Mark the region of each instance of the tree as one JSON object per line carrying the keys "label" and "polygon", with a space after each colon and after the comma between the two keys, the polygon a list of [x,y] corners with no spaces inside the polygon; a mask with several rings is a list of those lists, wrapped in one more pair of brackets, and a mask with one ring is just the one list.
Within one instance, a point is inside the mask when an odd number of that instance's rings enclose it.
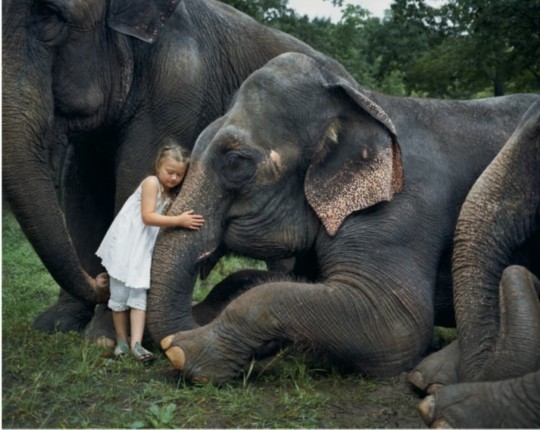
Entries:
{"label": "tree", "polygon": [[484,77],[492,83],[494,95],[501,95],[505,93],[508,87],[521,91],[540,87],[540,0],[451,0],[450,17],[454,19],[462,37],[467,39],[472,51],[476,54],[473,64],[479,72],[478,77]]}
{"label": "tree", "polygon": [[537,91],[540,87],[540,0],[450,0],[440,8],[430,8],[421,0],[394,0],[391,18],[384,24],[400,34],[401,40],[387,41],[390,51],[384,58],[389,59],[384,66],[391,70],[399,63],[405,75],[405,81],[410,92],[418,92],[437,97],[472,97],[476,95],[502,95],[508,92]]}
{"label": "tree", "polygon": [[[393,94],[457,98],[468,98],[489,95],[500,95],[510,92],[540,92],[540,0],[447,0],[441,7],[431,7],[423,0],[394,0],[389,13],[381,21],[359,6],[344,5],[340,22],[334,23],[327,19],[310,19],[289,8],[287,0],[224,0],[230,4],[250,15],[262,23],[287,32],[342,63],[361,85]],[[347,0],[326,0],[341,7]]]}

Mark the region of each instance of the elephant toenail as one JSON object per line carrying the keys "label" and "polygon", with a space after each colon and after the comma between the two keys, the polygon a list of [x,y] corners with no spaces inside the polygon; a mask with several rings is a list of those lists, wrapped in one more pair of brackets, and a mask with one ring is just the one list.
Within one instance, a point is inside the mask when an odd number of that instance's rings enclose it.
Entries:
{"label": "elephant toenail", "polygon": [[99,347],[104,348],[108,348],[113,349],[115,345],[115,341],[113,339],[109,338],[106,336],[101,336],[97,338],[96,343]]}
{"label": "elephant toenail", "polygon": [[167,350],[171,345],[174,335],[169,335],[161,340],[160,344],[162,349],[165,350]]}
{"label": "elephant toenail", "polygon": [[209,382],[209,378],[206,377],[201,375],[197,375],[193,377],[192,376],[191,380],[193,383],[200,384],[206,384]]}
{"label": "elephant toenail", "polygon": [[168,349],[167,349],[165,353],[168,358],[176,369],[179,370],[183,370],[185,363],[185,356],[184,352],[180,347],[174,346]]}
{"label": "elephant toenail", "polygon": [[435,429],[449,429],[453,428],[453,427],[449,425],[447,421],[444,419],[439,419],[433,423],[431,427]]}
{"label": "elephant toenail", "polygon": [[412,371],[414,372],[410,372],[407,378],[409,383],[410,383],[417,388],[422,390],[425,388],[424,385],[423,377],[421,372],[417,371]]}
{"label": "elephant toenail", "polygon": [[433,395],[428,395],[418,406],[418,410],[423,419],[427,424],[433,422],[434,418],[435,403],[435,399]]}

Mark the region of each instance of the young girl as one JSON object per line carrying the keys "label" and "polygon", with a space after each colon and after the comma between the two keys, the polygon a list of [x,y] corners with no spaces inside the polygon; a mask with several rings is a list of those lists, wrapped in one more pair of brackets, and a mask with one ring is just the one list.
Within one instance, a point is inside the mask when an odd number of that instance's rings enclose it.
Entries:
{"label": "young girl", "polygon": [[[108,305],[113,312],[113,318],[117,339],[117,344],[113,353],[118,357],[127,354],[130,350],[133,355],[144,364],[150,363],[155,357],[141,345],[144,330],[147,292],[150,287],[150,274],[152,254],[159,227],[180,227],[197,230],[204,224],[203,217],[191,210],[176,216],[161,215],[164,209],[184,178],[189,162],[189,154],[182,147],[168,145],[159,150],[154,168],[155,174],[144,179],[137,189],[127,200],[110,227],[96,253],[109,274],[111,295]],[[128,335],[129,328],[132,335],[128,346]]]}

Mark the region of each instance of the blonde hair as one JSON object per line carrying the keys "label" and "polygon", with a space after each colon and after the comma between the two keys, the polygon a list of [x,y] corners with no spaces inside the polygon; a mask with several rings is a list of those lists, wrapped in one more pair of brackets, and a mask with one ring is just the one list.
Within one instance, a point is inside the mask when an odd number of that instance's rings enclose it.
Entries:
{"label": "blonde hair", "polygon": [[[154,173],[156,176],[158,172],[161,165],[165,159],[170,158],[180,163],[189,164],[190,158],[190,152],[185,148],[179,145],[175,144],[166,144],[159,149],[157,153],[156,160],[154,166]],[[179,185],[169,191],[169,197],[174,198],[180,189],[180,185]]]}
{"label": "blonde hair", "polygon": [[154,167],[154,173],[158,174],[157,173],[161,165],[166,158],[170,158],[178,162],[188,164],[190,159],[190,155],[189,151],[185,148],[179,145],[173,144],[168,144],[161,147],[158,151]]}

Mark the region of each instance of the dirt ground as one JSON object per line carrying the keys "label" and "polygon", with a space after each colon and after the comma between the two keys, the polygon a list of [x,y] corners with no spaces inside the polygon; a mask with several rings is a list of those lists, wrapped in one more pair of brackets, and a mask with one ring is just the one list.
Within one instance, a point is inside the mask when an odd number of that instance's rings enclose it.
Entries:
{"label": "dirt ground", "polygon": [[321,423],[321,427],[346,428],[426,428],[416,409],[421,398],[405,381],[406,374],[402,374],[399,378],[375,379],[372,388],[368,388],[359,395],[358,382],[345,380],[337,386],[327,387],[327,395],[331,400],[327,404],[327,423]]}

